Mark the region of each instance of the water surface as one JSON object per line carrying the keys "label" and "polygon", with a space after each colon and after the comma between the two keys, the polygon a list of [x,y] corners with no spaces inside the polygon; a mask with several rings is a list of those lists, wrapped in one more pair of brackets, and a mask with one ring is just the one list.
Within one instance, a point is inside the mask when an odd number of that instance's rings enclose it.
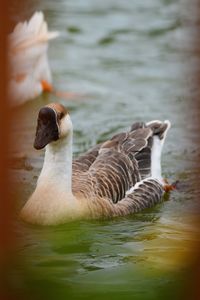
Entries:
{"label": "water surface", "polygon": [[[32,146],[34,137],[37,114],[40,107],[52,101],[58,101],[69,107],[74,127],[74,156],[79,155],[93,145],[110,137],[116,133],[126,129],[136,120],[149,121],[153,119],[170,120],[172,124],[164,149],[162,163],[164,177],[174,180],[180,180],[180,189],[172,193],[169,200],[151,209],[129,217],[103,221],[79,221],[60,226],[43,228],[16,223],[16,234],[21,243],[18,250],[20,259],[13,274],[14,281],[19,295],[26,291],[29,296],[51,299],[64,299],[68,296],[72,299],[100,298],[109,299],[173,299],[181,297],[188,263],[195,254],[192,246],[197,240],[197,230],[193,221],[197,216],[197,193],[194,187],[198,170],[196,166],[200,156],[197,148],[198,134],[195,125],[195,119],[200,117],[188,99],[189,79],[183,76],[192,57],[187,51],[186,29],[183,21],[185,16],[179,1],[162,0],[134,1],[104,0],[44,1],[27,1],[20,16],[15,14],[15,20],[31,15],[33,11],[43,9],[50,28],[61,31],[61,37],[50,44],[49,55],[55,86],[60,90],[74,91],[85,95],[83,99],[67,101],[63,99],[57,99],[51,95],[44,95],[15,110],[17,120],[13,127],[13,144],[20,145],[21,154],[26,156],[25,165],[17,165],[12,173],[17,185],[17,191],[12,192],[17,204],[18,211],[33,190],[42,165],[44,153],[35,151]],[[19,3],[11,9],[15,12]],[[16,146],[13,152],[20,152]],[[21,260],[28,263],[21,265]]]}

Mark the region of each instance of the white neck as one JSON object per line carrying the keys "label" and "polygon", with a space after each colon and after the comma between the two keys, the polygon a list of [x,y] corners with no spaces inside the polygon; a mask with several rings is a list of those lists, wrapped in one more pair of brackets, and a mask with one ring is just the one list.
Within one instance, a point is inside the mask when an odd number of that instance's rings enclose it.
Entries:
{"label": "white neck", "polygon": [[[55,142],[51,142],[46,148],[45,158],[42,170],[35,190],[21,211],[21,217],[28,222],[47,225],[62,223],[69,219],[73,219],[83,215],[84,207],[80,206],[80,203],[72,193],[72,134],[73,130],[68,117],[68,122],[63,122],[63,126],[60,130],[60,134],[61,138]],[[68,132],[66,137],[64,132]]]}
{"label": "white neck", "polygon": [[45,184],[52,184],[58,186],[56,187],[61,187],[64,192],[71,193],[72,191],[72,138],[73,134],[71,130],[67,136],[55,142],[53,142],[46,146],[46,150],[44,162],[42,170],[38,180],[38,186]]}

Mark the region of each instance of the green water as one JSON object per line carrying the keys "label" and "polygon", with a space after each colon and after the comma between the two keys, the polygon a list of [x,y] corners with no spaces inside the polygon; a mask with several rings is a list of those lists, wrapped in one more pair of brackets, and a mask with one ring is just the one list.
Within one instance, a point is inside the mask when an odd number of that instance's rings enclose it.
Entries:
{"label": "green water", "polygon": [[[196,240],[197,230],[193,222],[197,215],[197,192],[194,188],[196,178],[199,155],[197,147],[198,133],[192,120],[199,118],[199,114],[188,99],[189,79],[183,76],[191,59],[190,53],[183,50],[188,47],[185,35],[186,28],[182,20],[186,14],[178,1],[162,0],[124,0],[101,0],[51,1],[27,1],[21,12],[22,16],[29,16],[33,11],[43,9],[50,28],[61,31],[61,37],[50,44],[49,55],[55,86],[60,90],[66,90],[84,94],[84,98],[73,101],[57,99],[51,95],[44,95],[15,110],[17,122],[13,121],[13,144],[19,144],[21,153],[27,155],[26,166],[20,164],[11,172],[18,188],[12,193],[17,203],[17,211],[23,205],[34,188],[42,165],[44,152],[37,152],[32,148],[38,109],[47,103],[54,101],[62,102],[69,108],[74,126],[74,154],[77,155],[85,151],[91,146],[127,128],[136,120],[168,119],[173,123],[164,148],[162,164],[164,176],[171,180],[180,180],[180,188],[171,195],[169,200],[152,209],[133,216],[105,221],[81,221],[60,226],[45,228],[31,226],[16,222],[15,230],[17,238],[20,242],[17,250],[18,262],[11,276],[14,289],[18,295],[25,295],[30,298],[63,299],[145,299],[178,299],[182,297],[185,276],[191,256],[195,255],[192,245]],[[13,10],[17,9],[19,2]]]}

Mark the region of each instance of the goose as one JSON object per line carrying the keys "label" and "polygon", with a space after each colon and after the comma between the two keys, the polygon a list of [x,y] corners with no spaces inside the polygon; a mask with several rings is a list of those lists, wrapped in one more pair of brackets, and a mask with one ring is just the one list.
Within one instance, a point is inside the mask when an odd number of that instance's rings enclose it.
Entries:
{"label": "goose", "polygon": [[16,25],[12,33],[9,34],[8,39],[8,52],[9,72],[8,95],[10,102],[13,106],[17,106],[40,95],[44,90],[49,92],[53,90],[52,85],[52,77],[49,65],[47,52],[48,50],[48,41],[55,38],[60,34],[56,31],[48,31],[48,27],[46,22],[44,19],[44,14],[40,11],[33,14],[29,21],[21,22]]}
{"label": "goose", "polygon": [[153,206],[162,201],[164,193],[174,188],[162,178],[160,161],[162,148],[168,131],[170,127],[170,122],[166,121],[137,122],[132,125],[129,131],[120,133],[115,135],[110,139],[93,147],[84,154],[73,160],[72,158],[73,128],[68,110],[62,104],[56,103],[50,103],[39,110],[34,144],[34,148],[38,150],[45,148],[45,152],[44,163],[34,191],[20,212],[20,216],[24,221],[35,224],[46,225],[55,225],[79,218],[108,218],[118,216],[123,216],[134,213]]}

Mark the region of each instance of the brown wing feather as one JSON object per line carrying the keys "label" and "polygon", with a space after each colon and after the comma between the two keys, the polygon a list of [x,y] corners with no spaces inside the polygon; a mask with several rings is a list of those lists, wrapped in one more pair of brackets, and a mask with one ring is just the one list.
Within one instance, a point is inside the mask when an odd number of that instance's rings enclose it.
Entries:
{"label": "brown wing feather", "polygon": [[151,152],[153,137],[154,134],[162,136],[166,128],[164,128],[163,123],[154,122],[147,126],[143,122],[139,122],[132,125],[131,131],[118,134],[111,139],[95,147],[90,151],[76,159],[73,164],[73,189],[74,193],[82,193],[86,197],[100,197],[105,198],[115,203],[125,198],[126,192],[138,182],[142,179],[150,176],[151,170]]}
{"label": "brown wing feather", "polygon": [[94,162],[96,159],[99,153],[99,149],[100,149],[102,144],[98,144],[84,154],[73,160],[73,166],[72,164],[73,171],[74,173],[85,172],[87,171]]}
{"label": "brown wing feather", "polygon": [[104,150],[105,151],[101,151],[98,157],[94,163],[90,168],[88,172],[89,172],[90,176],[95,176],[96,182],[96,194],[102,197],[107,198],[115,203],[122,199],[125,195],[127,190],[129,190],[139,179],[138,166],[136,160],[130,160],[128,156],[122,153],[115,150],[110,149]]}
{"label": "brown wing feather", "polygon": [[132,192],[119,202],[117,204],[117,208],[118,214],[122,215],[126,215],[132,213],[138,212],[142,210],[143,209],[152,207],[162,201],[162,197],[164,193],[163,187],[161,185],[157,180],[151,179],[146,179],[140,182],[136,188]]}

